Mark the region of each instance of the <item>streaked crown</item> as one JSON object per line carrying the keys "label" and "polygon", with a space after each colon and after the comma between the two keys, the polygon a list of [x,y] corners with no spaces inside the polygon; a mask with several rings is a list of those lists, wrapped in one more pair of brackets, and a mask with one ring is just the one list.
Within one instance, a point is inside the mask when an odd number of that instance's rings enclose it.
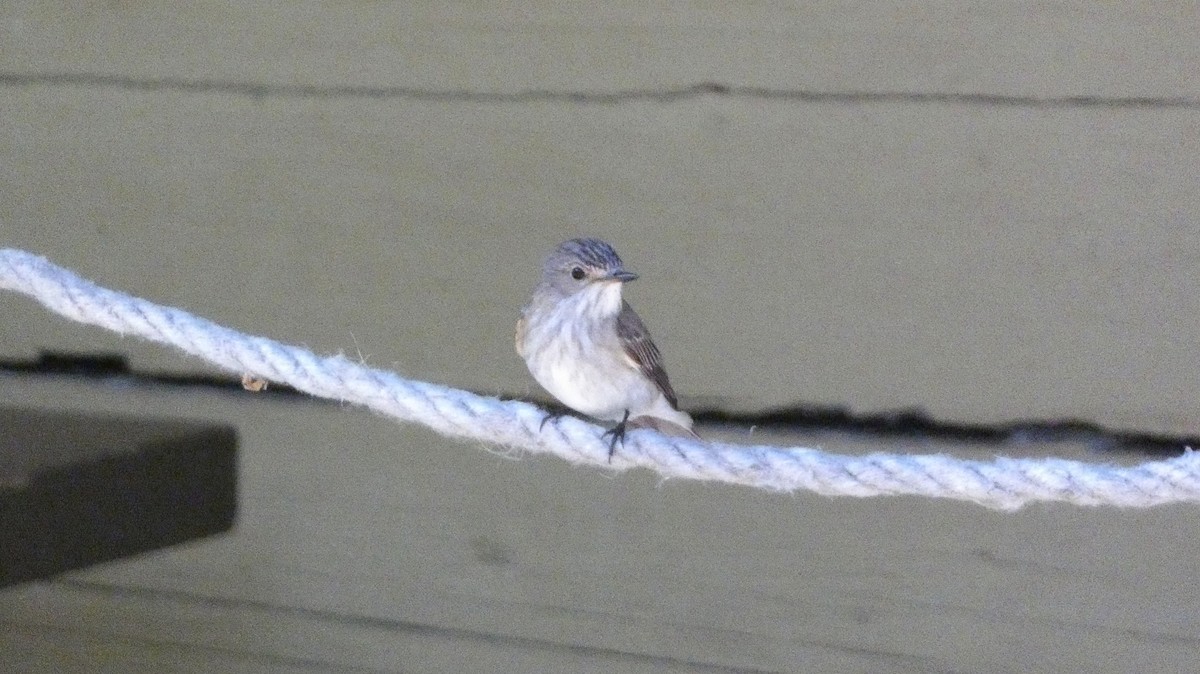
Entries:
{"label": "streaked crown", "polygon": [[601,240],[593,238],[577,238],[565,242],[559,245],[547,260],[546,269],[567,270],[572,266],[581,264],[596,270],[614,270],[623,268],[622,261],[613,247],[609,244]]}

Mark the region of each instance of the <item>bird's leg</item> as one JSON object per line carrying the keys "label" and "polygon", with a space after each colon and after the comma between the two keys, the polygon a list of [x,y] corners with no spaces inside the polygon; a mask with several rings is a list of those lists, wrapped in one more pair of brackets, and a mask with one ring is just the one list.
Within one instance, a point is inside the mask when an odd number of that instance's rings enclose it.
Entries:
{"label": "bird's leg", "polygon": [[610,443],[610,450],[608,455],[608,459],[610,463],[618,440],[623,444],[626,432],[626,428],[630,413],[626,408],[622,421],[613,428],[605,432],[601,437],[602,439],[607,436],[612,436]]}
{"label": "bird's leg", "polygon": [[539,434],[543,429],[547,422],[556,421],[562,417],[567,416],[567,412],[562,410],[548,411],[543,418],[539,426]]}

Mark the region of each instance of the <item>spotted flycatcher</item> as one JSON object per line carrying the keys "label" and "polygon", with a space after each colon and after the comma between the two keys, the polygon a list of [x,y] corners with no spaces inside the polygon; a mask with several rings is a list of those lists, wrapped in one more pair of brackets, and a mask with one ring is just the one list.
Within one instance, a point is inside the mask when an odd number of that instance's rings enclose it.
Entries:
{"label": "spotted flycatcher", "polygon": [[619,422],[604,435],[611,436],[609,459],[618,441],[622,441],[627,427],[648,427],[669,434],[695,438],[690,417],[678,409],[677,398],[664,369],[661,355],[641,319],[622,297],[622,285],[638,277],[626,269],[611,245],[594,238],[579,238],[560,244],[544,262],[541,279],[516,326],[516,349],[537,382],[569,408],[596,419]]}

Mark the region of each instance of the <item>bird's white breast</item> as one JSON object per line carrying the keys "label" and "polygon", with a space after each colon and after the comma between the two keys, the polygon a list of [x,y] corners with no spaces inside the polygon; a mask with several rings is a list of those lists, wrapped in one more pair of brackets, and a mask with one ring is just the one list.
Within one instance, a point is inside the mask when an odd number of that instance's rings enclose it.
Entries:
{"label": "bird's white breast", "polygon": [[525,315],[526,329],[523,351],[529,370],[539,384],[567,406],[586,415],[605,420],[620,421],[628,409],[633,417],[650,410],[662,396],[655,385],[636,368],[625,354],[616,334],[615,319],[621,307],[619,287],[613,286],[593,292],[582,292],[549,305],[529,307]]}

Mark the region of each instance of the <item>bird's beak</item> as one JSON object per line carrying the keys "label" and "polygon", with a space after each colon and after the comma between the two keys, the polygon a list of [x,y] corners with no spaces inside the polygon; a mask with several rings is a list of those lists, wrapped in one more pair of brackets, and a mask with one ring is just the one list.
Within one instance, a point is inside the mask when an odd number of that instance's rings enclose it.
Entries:
{"label": "bird's beak", "polygon": [[618,281],[624,283],[637,279],[638,275],[629,271],[621,270],[609,273],[607,279]]}

